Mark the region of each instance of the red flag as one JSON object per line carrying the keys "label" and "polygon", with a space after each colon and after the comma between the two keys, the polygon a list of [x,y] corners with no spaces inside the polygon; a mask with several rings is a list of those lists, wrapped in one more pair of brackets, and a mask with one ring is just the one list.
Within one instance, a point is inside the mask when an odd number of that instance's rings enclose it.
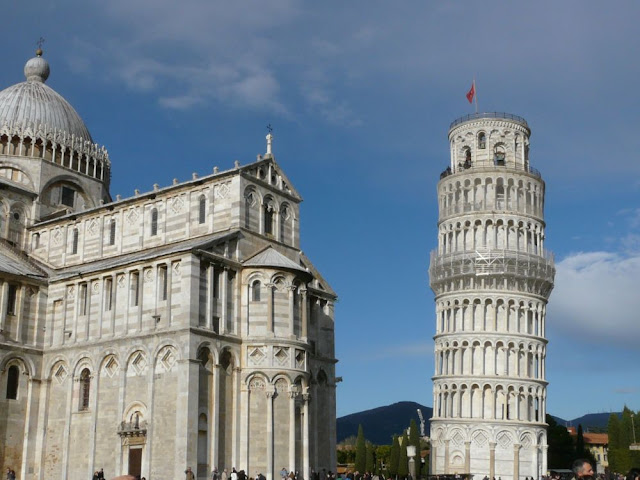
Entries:
{"label": "red flag", "polygon": [[467,100],[471,103],[473,102],[473,100],[475,93],[475,82],[473,82],[471,88],[466,95]]}

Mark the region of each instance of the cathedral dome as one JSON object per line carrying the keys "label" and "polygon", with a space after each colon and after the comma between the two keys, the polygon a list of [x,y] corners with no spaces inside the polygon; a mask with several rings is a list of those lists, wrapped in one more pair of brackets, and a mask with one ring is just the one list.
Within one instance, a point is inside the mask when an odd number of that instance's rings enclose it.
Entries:
{"label": "cathedral dome", "polygon": [[86,141],[93,143],[92,138],[85,124],[73,107],[60,95],[45,84],[50,72],[49,64],[42,56],[42,50],[38,49],[35,57],[27,61],[23,71],[27,80],[0,91],[0,128],[6,126],[11,129],[15,127],[41,129],[51,133],[55,130],[79,137]]}

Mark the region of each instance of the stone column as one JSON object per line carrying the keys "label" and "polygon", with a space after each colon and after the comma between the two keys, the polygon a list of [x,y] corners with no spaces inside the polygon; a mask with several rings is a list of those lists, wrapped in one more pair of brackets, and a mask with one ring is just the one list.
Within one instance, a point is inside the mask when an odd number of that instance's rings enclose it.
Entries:
{"label": "stone column", "polygon": [[309,440],[309,403],[311,398],[309,392],[302,395],[303,403],[302,433],[303,477],[303,479],[310,479],[310,463]]}
{"label": "stone column", "polygon": [[15,338],[16,342],[21,343],[24,341],[22,333],[23,327],[23,314],[25,298],[27,293],[26,287],[24,285],[20,285],[16,290],[16,304],[14,313],[16,318],[16,327]]}
{"label": "stone column", "polygon": [[228,268],[224,267],[222,276],[221,281],[221,307],[220,330],[220,334],[224,334],[227,330],[228,300]]}
{"label": "stone column", "polygon": [[[239,454],[241,433],[239,429],[240,421],[240,396],[236,393],[233,397],[234,401],[232,423],[232,460],[235,465],[239,465],[240,461]],[[242,369],[239,367],[233,367],[233,384],[234,392],[241,392],[241,373]]]}
{"label": "stone column", "polygon": [[520,474],[519,457],[519,453],[521,448],[521,444],[514,444],[514,454],[513,463],[514,467],[513,472],[513,480],[519,480]]}
{"label": "stone column", "polygon": [[536,452],[536,459],[540,456],[542,463],[541,468],[538,467],[538,462],[536,461],[535,480],[541,479],[541,474],[546,474],[548,468],[547,461],[547,457],[548,445],[542,445],[538,447],[541,451],[540,455],[537,449]]}
{"label": "stone column", "polygon": [[[44,480],[44,471],[46,447],[46,429],[42,428],[37,432],[35,449],[34,462],[37,466],[37,476],[32,477],[40,480]],[[41,395],[39,400],[38,411],[37,425],[46,425],[48,421],[48,413],[51,382],[51,378],[44,378],[42,382],[40,391]],[[46,372],[44,376],[49,376],[51,372]],[[45,392],[41,392],[43,388]]]}
{"label": "stone column", "polygon": [[[296,387],[291,387],[294,389],[289,392],[290,401],[289,424],[289,471],[294,471],[295,473],[297,467],[295,462],[296,424],[295,407],[298,394]],[[303,471],[303,476],[306,480],[306,475]]]}
{"label": "stone column", "polygon": [[9,286],[7,281],[2,281],[2,285],[0,293],[0,332],[4,333],[6,326],[6,321],[8,297],[8,290]]}
{"label": "stone column", "polygon": [[220,370],[221,366],[218,364],[212,365],[212,390],[210,410],[211,409],[209,433],[211,439],[210,450],[210,456],[212,467],[219,467],[219,471],[222,472],[224,466],[218,465],[219,461],[218,457],[219,453],[219,413],[220,409],[219,394],[219,384]]}
{"label": "stone column", "polygon": [[166,323],[167,327],[171,327],[172,323],[172,279],[173,263],[169,261],[166,266],[165,276],[166,292],[166,300],[165,307]]}
{"label": "stone column", "polygon": [[301,289],[301,332],[302,339],[306,340],[308,336],[308,310],[307,289]]}
{"label": "stone column", "polygon": [[449,473],[450,457],[449,459],[450,453],[450,440],[446,438],[445,442],[444,463],[444,473],[447,474]]}
{"label": "stone column", "polygon": [[267,290],[267,335],[274,336],[274,324],[273,319],[274,307],[273,303],[274,299],[273,299],[275,284],[266,284]]}
{"label": "stone column", "polygon": [[295,285],[291,285],[288,290],[289,290],[288,294],[289,306],[289,335],[291,339],[295,338],[295,324],[294,320],[295,316],[295,291],[297,287]]}
{"label": "stone column", "polygon": [[493,480],[495,476],[495,451],[496,443],[494,442],[489,442],[490,453],[489,462],[489,480]]}
{"label": "stone column", "polygon": [[276,392],[273,385],[268,385],[266,391],[265,391],[267,403],[267,410],[266,414],[267,426],[266,432],[267,442],[267,465],[266,480],[274,480],[274,446],[273,411],[273,400]]}
{"label": "stone column", "polygon": [[[24,432],[25,432],[23,440],[21,470],[22,478],[27,478],[28,460],[32,458],[33,454],[30,450],[30,440],[33,438],[29,431],[30,429],[33,403],[35,402],[33,389],[36,388],[35,399],[38,396],[40,380],[33,379],[33,377],[29,376],[27,386],[28,387],[27,396],[25,417]],[[34,387],[34,382],[36,383],[36,387]]]}
{"label": "stone column", "polygon": [[436,466],[437,456],[438,447],[434,444],[432,442],[429,455],[429,474],[434,475],[438,473]]}
{"label": "stone column", "polygon": [[470,452],[471,442],[467,440],[464,444],[465,446],[465,473],[470,473],[471,469],[470,464],[471,459],[470,456]]}
{"label": "stone column", "polygon": [[217,301],[214,294],[215,274],[215,269],[214,265],[210,262],[207,272],[207,303],[205,323],[206,328],[212,330],[213,328],[214,302]]}

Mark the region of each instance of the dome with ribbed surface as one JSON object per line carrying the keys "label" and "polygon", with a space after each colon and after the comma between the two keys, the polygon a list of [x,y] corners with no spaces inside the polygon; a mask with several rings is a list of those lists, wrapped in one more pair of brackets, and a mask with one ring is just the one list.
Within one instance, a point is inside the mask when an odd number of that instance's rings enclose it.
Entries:
{"label": "dome with ribbed surface", "polygon": [[27,80],[0,91],[0,128],[4,125],[25,127],[29,126],[51,132],[55,130],[82,138],[86,141],[93,143],[92,138],[85,124],[73,107],[60,95],[45,84],[50,71],[48,62],[41,55],[40,49],[38,55],[27,62],[24,71]]}

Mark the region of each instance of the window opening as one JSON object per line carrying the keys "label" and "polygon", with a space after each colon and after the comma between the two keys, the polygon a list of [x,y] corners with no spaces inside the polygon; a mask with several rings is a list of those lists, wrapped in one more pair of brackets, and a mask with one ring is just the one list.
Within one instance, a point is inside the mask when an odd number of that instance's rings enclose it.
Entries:
{"label": "window opening", "polygon": [[116,229],[116,221],[115,219],[111,219],[109,226],[109,245],[115,245]]}
{"label": "window opening", "polygon": [[167,275],[167,265],[162,265],[158,267],[159,276],[158,274],[160,285],[160,300],[167,300],[167,287],[168,289],[167,280],[168,280]]}
{"label": "window opening", "polygon": [[105,281],[105,293],[104,303],[105,307],[104,310],[107,311],[111,311],[112,307],[112,292],[113,288],[112,279],[108,277]]}
{"label": "window opening", "polygon": [[252,287],[252,301],[257,302],[261,301],[261,286],[260,282],[256,280],[256,281],[253,282]]}
{"label": "window opening", "polygon": [[138,272],[131,272],[131,306],[137,307],[139,300],[139,283],[140,277]]}
{"label": "window opening", "polygon": [[206,197],[202,194],[199,199],[199,224],[204,224],[206,219]]}
{"label": "window opening", "polygon": [[17,366],[13,365],[8,368],[6,399],[16,400],[18,391],[19,381],[19,370]]}
{"label": "window opening", "polygon": [[84,368],[81,373],[80,384],[81,392],[80,399],[81,401],[80,406],[80,410],[88,410],[89,406],[90,392],[90,381],[91,381],[89,368]]}
{"label": "window opening", "polygon": [[88,297],[88,288],[86,283],[80,284],[79,313],[81,315],[86,315],[87,311]]}
{"label": "window opening", "polygon": [[62,204],[73,208],[74,204],[75,196],[75,192],[76,191],[71,188],[62,185],[61,190],[61,198],[60,203]]}
{"label": "window opening", "polygon": [[78,252],[78,245],[79,233],[77,228],[73,228],[72,239],[72,254],[77,254]]}
{"label": "window opening", "polygon": [[15,315],[16,313],[17,286],[10,284],[8,288],[7,310],[6,311],[7,315]]}
{"label": "window opening", "polygon": [[264,208],[264,228],[265,234],[269,235],[273,235],[273,218],[274,214],[273,207],[267,203],[265,203]]}
{"label": "window opening", "polygon": [[158,212],[156,208],[153,208],[151,212],[151,236],[155,236],[157,235],[158,227]]}
{"label": "window opening", "polygon": [[478,136],[478,148],[481,149],[485,149],[486,147],[486,136],[484,132],[480,132]]}

